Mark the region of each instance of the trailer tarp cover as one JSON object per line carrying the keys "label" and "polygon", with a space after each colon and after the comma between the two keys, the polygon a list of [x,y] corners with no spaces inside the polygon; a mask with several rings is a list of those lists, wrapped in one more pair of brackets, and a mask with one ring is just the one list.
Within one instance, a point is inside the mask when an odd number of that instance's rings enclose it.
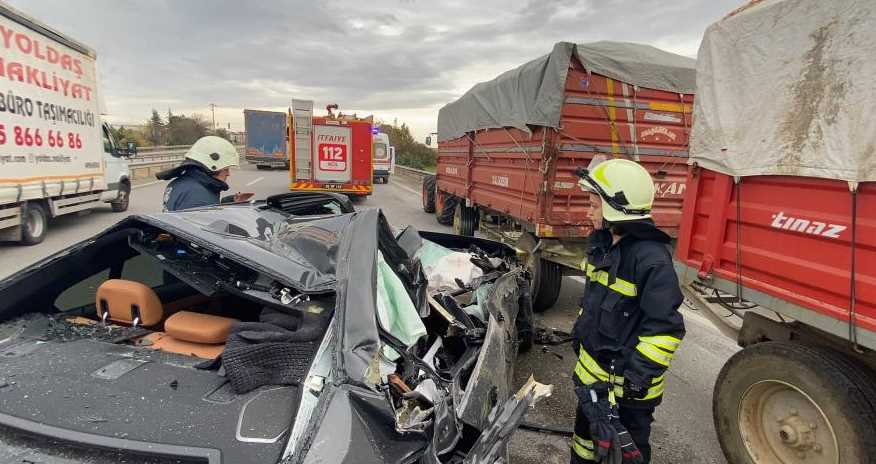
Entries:
{"label": "trailer tarp cover", "polygon": [[457,100],[440,109],[438,121],[438,141],[455,139],[471,131],[490,128],[513,127],[529,132],[527,125],[558,127],[570,60],[573,53],[588,71],[641,87],[687,94],[694,93],[695,81],[695,60],[661,50],[651,46],[631,43],[602,41],[588,44],[557,43],[550,54],[543,56],[504,73],[490,81],[477,84]]}
{"label": "trailer tarp cover", "polygon": [[873,0],[771,0],[752,3],[707,28],[699,51],[694,123],[690,148],[690,162],[731,176],[778,175],[804,176],[853,181],[876,181],[876,118],[871,117],[876,101],[876,4]]}

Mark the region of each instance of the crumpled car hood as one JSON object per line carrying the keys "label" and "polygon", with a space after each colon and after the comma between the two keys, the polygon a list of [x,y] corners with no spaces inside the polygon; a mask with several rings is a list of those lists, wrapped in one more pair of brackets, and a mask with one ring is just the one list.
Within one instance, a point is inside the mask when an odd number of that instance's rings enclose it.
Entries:
{"label": "crumpled car hood", "polygon": [[303,293],[318,293],[332,290],[336,282],[335,276],[339,241],[354,215],[331,216],[322,218],[306,217],[291,217],[276,211],[245,206],[229,206],[188,211],[130,217],[200,242],[206,240],[205,246],[223,254],[231,254],[257,269],[276,276],[280,280]]}

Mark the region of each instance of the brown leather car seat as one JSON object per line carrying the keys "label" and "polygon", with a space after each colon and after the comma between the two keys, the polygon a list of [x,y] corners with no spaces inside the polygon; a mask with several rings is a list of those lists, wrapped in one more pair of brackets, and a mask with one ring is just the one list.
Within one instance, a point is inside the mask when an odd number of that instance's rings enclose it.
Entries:
{"label": "brown leather car seat", "polygon": [[163,318],[163,307],[161,301],[153,290],[144,284],[133,281],[118,279],[111,279],[102,283],[98,288],[96,294],[96,304],[98,317],[104,321],[108,320],[126,325],[150,327],[159,324]]}
{"label": "brown leather car seat", "polygon": [[[231,329],[238,320],[231,318],[188,311],[179,311],[164,320],[164,332],[153,332],[139,339],[138,344],[149,348],[208,359],[213,359],[222,352]],[[164,308],[156,293],[150,287],[138,282],[111,278],[98,287],[96,300],[98,315],[101,319],[134,326],[153,327],[160,325],[164,315]]]}
{"label": "brown leather car seat", "polygon": [[225,343],[231,330],[238,320],[231,318],[187,311],[180,311],[168,318],[164,323],[165,333],[154,333],[144,337],[150,347],[155,349],[208,359],[215,359],[224,349]]}

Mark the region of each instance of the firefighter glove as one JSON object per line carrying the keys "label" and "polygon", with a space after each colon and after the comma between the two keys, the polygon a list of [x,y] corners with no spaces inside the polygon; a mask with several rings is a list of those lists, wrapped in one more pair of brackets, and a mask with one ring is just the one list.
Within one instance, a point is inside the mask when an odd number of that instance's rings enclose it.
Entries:
{"label": "firefighter glove", "polygon": [[613,406],[609,403],[608,394],[609,384],[605,382],[598,382],[589,386],[577,386],[576,391],[582,412],[589,424],[590,432],[594,447],[594,458],[597,463],[614,464],[622,464],[622,453],[617,433],[612,423],[612,417],[616,417]]}

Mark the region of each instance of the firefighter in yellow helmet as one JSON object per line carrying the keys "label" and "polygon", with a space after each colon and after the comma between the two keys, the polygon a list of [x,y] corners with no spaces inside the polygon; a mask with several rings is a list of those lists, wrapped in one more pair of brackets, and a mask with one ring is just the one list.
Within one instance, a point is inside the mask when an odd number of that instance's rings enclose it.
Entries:
{"label": "firefighter in yellow helmet", "polygon": [[[587,257],[582,266],[587,275],[586,291],[580,303],[581,311],[573,330],[573,347],[578,358],[573,377],[578,395],[597,384],[607,387],[619,413],[620,421],[642,454],[631,460],[625,453],[623,462],[649,462],[651,455],[649,439],[655,409],[662,399],[666,373],[685,333],[684,321],[678,310],[684,299],[672,263],[669,236],[655,227],[651,214],[655,193],[654,183],[646,170],[640,164],[624,159],[604,160],[597,156],[587,169],[579,169],[579,185],[590,194],[590,216],[595,229],[590,237]],[[572,463],[603,462],[606,443],[593,436],[591,424],[579,406],[572,443]]]}

